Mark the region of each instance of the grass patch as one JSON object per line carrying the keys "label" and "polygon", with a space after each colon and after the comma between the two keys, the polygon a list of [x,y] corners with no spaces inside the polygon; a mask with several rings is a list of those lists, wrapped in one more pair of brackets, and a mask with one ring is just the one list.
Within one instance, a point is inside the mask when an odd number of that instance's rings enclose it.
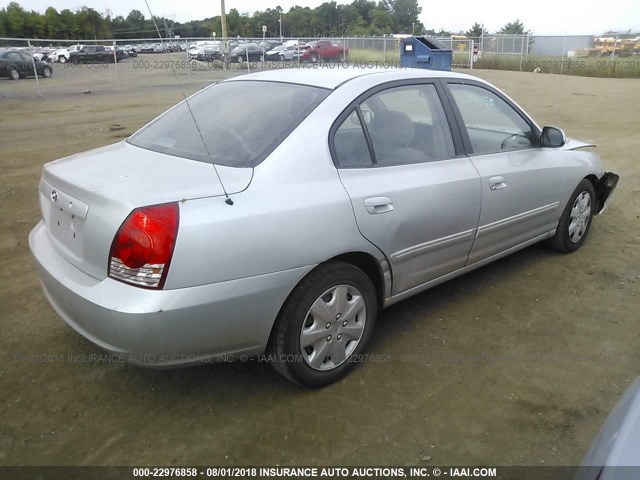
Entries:
{"label": "grass patch", "polygon": [[351,63],[365,64],[371,62],[390,62],[395,64],[400,62],[400,52],[394,49],[389,49],[385,52],[381,50],[363,49],[350,49],[346,60]]}
{"label": "grass patch", "polygon": [[[562,74],[591,77],[612,78],[640,78],[640,56],[616,57],[613,61],[608,57],[571,58],[545,57],[530,56],[521,58],[520,56],[484,54],[479,60],[474,63],[474,68],[484,69],[531,72],[538,67],[542,73]],[[347,59],[351,64],[360,64],[389,62],[395,65],[400,62],[400,53],[394,49],[390,49],[385,52],[379,50],[365,49],[350,49]],[[453,65],[459,67],[469,65],[469,54],[465,52],[453,52]]]}

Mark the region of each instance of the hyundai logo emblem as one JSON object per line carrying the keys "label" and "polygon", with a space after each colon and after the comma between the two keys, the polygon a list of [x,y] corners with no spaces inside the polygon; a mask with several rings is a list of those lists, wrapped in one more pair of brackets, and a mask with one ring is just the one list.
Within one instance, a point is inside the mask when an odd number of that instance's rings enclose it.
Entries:
{"label": "hyundai logo emblem", "polygon": [[52,201],[55,202],[58,200],[58,192],[55,190],[53,190],[50,196]]}

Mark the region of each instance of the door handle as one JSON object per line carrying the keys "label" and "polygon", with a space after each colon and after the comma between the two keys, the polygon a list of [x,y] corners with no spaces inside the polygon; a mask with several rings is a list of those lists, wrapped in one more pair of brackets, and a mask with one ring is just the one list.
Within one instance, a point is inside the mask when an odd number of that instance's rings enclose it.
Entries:
{"label": "door handle", "polygon": [[379,214],[388,212],[393,211],[394,207],[392,202],[390,198],[386,197],[372,197],[366,199],[364,203],[368,213],[373,214]]}
{"label": "door handle", "polygon": [[489,178],[490,189],[493,190],[498,190],[503,189],[507,187],[507,185],[503,176],[497,176]]}

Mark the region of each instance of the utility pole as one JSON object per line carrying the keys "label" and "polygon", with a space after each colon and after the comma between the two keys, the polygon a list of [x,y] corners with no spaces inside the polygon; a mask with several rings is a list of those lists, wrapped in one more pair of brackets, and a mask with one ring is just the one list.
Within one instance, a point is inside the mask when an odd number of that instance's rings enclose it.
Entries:
{"label": "utility pole", "polygon": [[223,69],[225,70],[227,69],[228,53],[229,55],[228,42],[227,30],[226,17],[225,4],[225,0],[221,0],[221,16],[222,38],[223,42],[222,47],[224,57],[223,60]]}
{"label": "utility pole", "polygon": [[279,15],[279,25],[280,37],[280,41],[283,42],[283,35],[282,16],[282,10],[280,10]]}

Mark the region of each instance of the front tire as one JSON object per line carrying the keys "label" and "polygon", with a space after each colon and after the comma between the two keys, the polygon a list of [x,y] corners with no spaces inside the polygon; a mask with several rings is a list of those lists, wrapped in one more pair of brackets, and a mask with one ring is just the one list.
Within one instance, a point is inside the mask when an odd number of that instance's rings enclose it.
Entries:
{"label": "front tire", "polygon": [[565,253],[571,253],[579,249],[585,241],[590,229],[597,201],[593,185],[589,180],[583,179],[576,188],[570,198],[559,221],[555,236],[546,241],[548,246],[553,249]]}
{"label": "front tire", "polygon": [[12,68],[9,73],[9,75],[10,79],[15,80],[19,80],[20,78],[20,74],[17,69],[13,68]]}
{"label": "front tire", "polygon": [[375,288],[370,278],[359,268],[345,262],[332,262],[319,267],[302,280],[295,288],[285,303],[276,322],[267,348],[267,352],[272,365],[281,375],[293,382],[308,387],[322,387],[335,382],[345,376],[355,365],[355,361],[365,348],[374,330],[378,306]]}
{"label": "front tire", "polygon": [[60,56],[58,60],[59,62],[59,63],[63,64],[66,63],[67,60],[65,56]]}
{"label": "front tire", "polygon": [[52,72],[51,68],[47,67],[44,67],[43,72],[43,77],[45,78],[49,78],[52,76]]}

